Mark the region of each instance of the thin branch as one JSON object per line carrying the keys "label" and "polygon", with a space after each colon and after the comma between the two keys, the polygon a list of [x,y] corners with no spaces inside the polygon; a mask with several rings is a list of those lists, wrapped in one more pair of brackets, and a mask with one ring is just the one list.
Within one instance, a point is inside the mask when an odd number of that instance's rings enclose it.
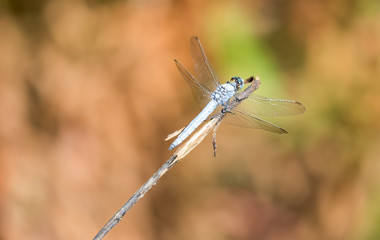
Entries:
{"label": "thin branch", "polygon": [[[212,116],[210,121],[203,125],[203,127],[195,133],[194,133],[190,139],[180,146],[170,159],[163,164],[153,176],[149,178],[149,180],[142,185],[139,190],[135,192],[133,196],[118,210],[115,214],[103,227],[94,238],[94,240],[99,240],[103,238],[114,226],[120,222],[122,218],[130,208],[134,206],[157,182],[164,174],[168,172],[170,168],[189,153],[207,136],[209,132],[213,129],[215,130],[214,135],[214,140],[216,137],[216,129],[226,114],[238,105],[243,100],[246,98],[260,86],[260,81],[252,77],[245,81],[251,83],[245,90],[237,94],[236,98],[232,99],[229,103],[225,108],[226,111],[220,112]],[[216,142],[214,150],[216,155]],[[173,133],[178,135],[178,132]],[[174,135],[168,135],[172,137]]]}
{"label": "thin branch", "polygon": [[94,238],[94,240],[104,239],[103,238],[116,224],[120,222],[122,218],[129,209],[134,206],[136,202],[140,199],[149,191],[152,186],[156,185],[156,184],[160,177],[164,175],[174,164],[178,162],[177,157],[176,155],[173,155],[168,161],[164,163],[158,171],[146,182],[141,186],[139,190],[135,192],[135,193],[116,213],[104,226],[98,233]]}

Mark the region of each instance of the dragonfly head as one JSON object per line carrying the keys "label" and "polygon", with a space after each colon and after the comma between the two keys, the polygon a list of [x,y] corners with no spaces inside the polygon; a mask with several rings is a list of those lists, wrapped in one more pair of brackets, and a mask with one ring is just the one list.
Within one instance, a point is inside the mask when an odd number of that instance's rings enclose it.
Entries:
{"label": "dragonfly head", "polygon": [[238,90],[242,89],[242,88],[244,84],[244,80],[242,78],[238,77],[232,77],[231,80],[231,82],[235,82],[236,86],[236,90]]}

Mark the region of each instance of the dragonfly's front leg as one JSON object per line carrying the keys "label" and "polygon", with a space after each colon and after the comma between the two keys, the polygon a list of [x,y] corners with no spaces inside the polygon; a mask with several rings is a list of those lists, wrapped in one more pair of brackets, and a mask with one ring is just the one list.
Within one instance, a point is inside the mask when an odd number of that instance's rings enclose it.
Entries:
{"label": "dragonfly's front leg", "polygon": [[[232,97],[229,99],[228,100],[223,106],[225,107],[222,109],[222,113],[232,113],[231,111],[227,110],[227,108]],[[233,96],[237,102],[239,102],[243,100],[244,99],[239,99],[236,95],[238,94],[234,94]]]}
{"label": "dragonfly's front leg", "polygon": [[233,96],[237,102],[239,102],[243,100],[244,99],[239,99],[237,96],[237,94],[234,94]]}

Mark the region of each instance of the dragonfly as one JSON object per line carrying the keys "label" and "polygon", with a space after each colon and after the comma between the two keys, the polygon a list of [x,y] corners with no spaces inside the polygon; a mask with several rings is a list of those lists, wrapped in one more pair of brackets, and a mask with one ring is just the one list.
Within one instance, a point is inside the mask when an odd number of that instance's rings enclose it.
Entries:
{"label": "dragonfly", "polygon": [[[229,102],[233,99],[239,100],[236,95],[242,91],[245,82],[242,78],[234,76],[224,84],[221,84],[217,75],[206,56],[205,52],[198,37],[195,36],[191,38],[191,51],[194,62],[195,77],[176,60],[174,60],[179,71],[188,84],[197,103],[202,110],[182,131],[170,146],[168,150],[171,150],[180,144],[204,121],[218,108],[224,113]],[[279,134],[285,134],[288,132],[282,128],[264,120],[258,117],[269,116],[281,116],[299,114],[304,112],[305,108],[300,102],[289,100],[274,99],[261,96],[252,93],[249,97],[241,101],[238,105],[228,112],[227,116],[223,120],[223,122],[242,127],[260,129]]]}

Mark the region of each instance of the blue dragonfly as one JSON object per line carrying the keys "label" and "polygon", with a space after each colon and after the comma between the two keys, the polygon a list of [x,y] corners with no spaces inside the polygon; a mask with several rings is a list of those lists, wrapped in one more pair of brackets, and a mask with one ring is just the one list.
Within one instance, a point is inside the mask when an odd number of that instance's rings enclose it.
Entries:
{"label": "blue dragonfly", "polygon": [[[191,38],[191,52],[195,64],[194,68],[196,77],[192,75],[175,59],[175,63],[179,71],[189,85],[197,103],[203,110],[186,126],[170,146],[169,150],[171,150],[180,144],[205,120],[218,108],[223,112],[231,99],[235,99],[239,101],[236,96],[242,89],[244,85],[244,80],[239,77],[233,77],[224,84],[221,84],[217,75],[207,58],[204,50],[198,38],[195,36]],[[228,112],[227,117],[222,121],[233,125],[250,128],[261,129],[279,134],[287,133],[287,131],[273,124],[261,119],[255,116],[278,116],[291,115],[303,113],[305,109],[303,105],[297,101],[274,99],[260,96],[252,93],[249,97],[241,101],[238,105]]]}

